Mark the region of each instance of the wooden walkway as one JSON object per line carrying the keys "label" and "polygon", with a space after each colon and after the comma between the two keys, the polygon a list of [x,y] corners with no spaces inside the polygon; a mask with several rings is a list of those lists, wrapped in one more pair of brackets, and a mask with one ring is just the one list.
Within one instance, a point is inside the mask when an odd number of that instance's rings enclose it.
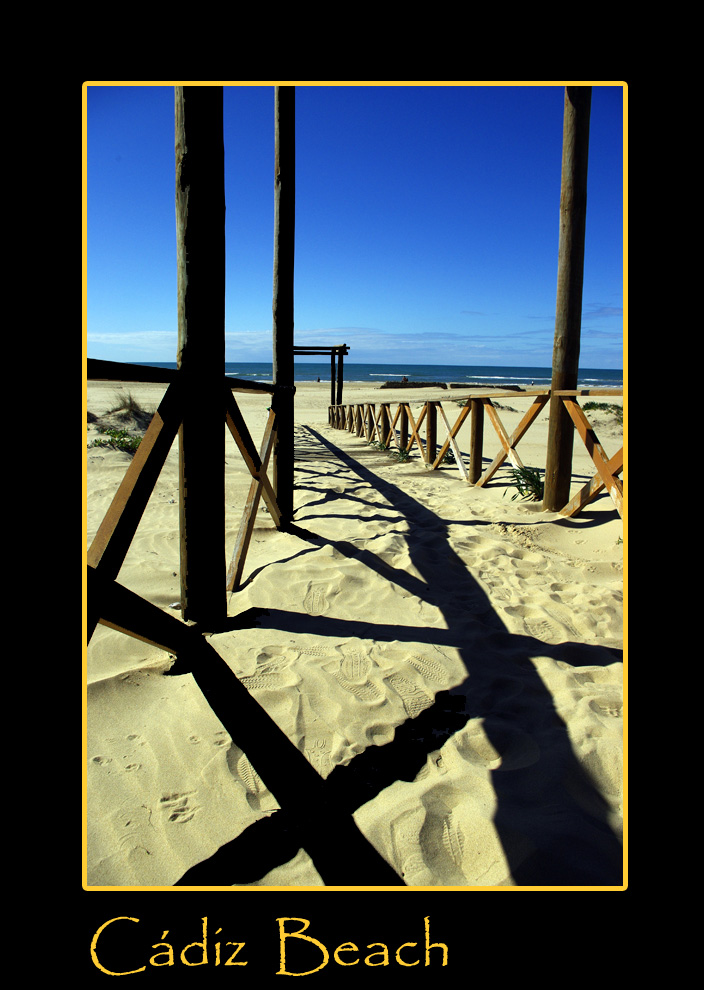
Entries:
{"label": "wooden walkway", "polygon": [[[623,446],[611,458],[607,455],[578,400],[585,397],[623,396],[623,390],[602,388],[554,391],[549,388],[507,389],[487,388],[453,394],[446,400],[426,400],[415,419],[410,401],[369,403],[331,404],[329,408],[329,426],[354,433],[367,441],[395,447],[410,454],[417,445],[423,463],[430,470],[437,470],[450,449],[453,453],[457,468],[463,480],[478,487],[486,486],[507,458],[516,470],[525,466],[515,448],[553,396],[559,397],[568,412],[596,470],[595,476],[559,512],[567,517],[575,516],[606,487],[619,515],[623,516],[623,483],[619,477],[623,470]],[[502,422],[495,401],[506,397],[534,399],[515,430],[509,435]],[[485,414],[500,440],[500,447],[488,468],[482,472]],[[471,434],[467,460],[460,449],[457,438],[461,427],[469,418]],[[464,403],[452,423],[445,407]],[[438,444],[438,420],[444,425],[446,437],[442,443]],[[423,424],[425,436],[420,435]]]}

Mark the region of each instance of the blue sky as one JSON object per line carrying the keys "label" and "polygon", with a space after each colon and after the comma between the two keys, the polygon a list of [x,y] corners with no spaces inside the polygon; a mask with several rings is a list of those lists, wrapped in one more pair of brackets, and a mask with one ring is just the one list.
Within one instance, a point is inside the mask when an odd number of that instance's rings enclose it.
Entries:
{"label": "blue sky", "polygon": [[[296,92],[296,177],[295,344],[349,344],[349,363],[381,362],[551,366],[556,292],[564,85],[298,85]],[[85,340],[88,357],[122,361],[175,361],[177,333],[174,125],[173,86],[87,85],[86,272]],[[272,86],[235,84],[224,88],[226,230],[226,361],[271,361],[274,193],[274,91]],[[623,89],[619,84],[594,85],[591,112],[581,354],[580,367],[623,368]]]}

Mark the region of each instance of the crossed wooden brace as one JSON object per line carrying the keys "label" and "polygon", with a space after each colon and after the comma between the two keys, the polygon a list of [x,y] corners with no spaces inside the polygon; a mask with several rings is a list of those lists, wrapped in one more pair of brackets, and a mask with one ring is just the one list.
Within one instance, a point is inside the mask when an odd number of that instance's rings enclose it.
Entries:
{"label": "crossed wooden brace", "polygon": [[[179,375],[168,387],[132,460],[88,551],[88,564],[110,580],[117,577],[144,511],[182,421],[183,380]],[[275,399],[271,406],[260,454],[256,450],[240,410],[230,390],[225,385],[224,402],[226,422],[253,479],[251,485],[227,578],[227,590],[235,590],[239,584],[255,520],[259,499],[262,495],[276,526],[280,527],[281,517],[274,491],[266,473],[276,434]],[[89,639],[94,630],[94,624],[88,631]]]}

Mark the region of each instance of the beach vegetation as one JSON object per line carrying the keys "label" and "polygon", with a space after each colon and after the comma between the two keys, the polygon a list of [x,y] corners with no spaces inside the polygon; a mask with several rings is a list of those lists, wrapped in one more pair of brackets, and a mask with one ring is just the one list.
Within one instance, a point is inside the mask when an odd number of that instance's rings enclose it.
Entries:
{"label": "beach vegetation", "polygon": [[606,413],[615,417],[620,425],[623,425],[623,407],[615,403],[607,403],[590,401],[583,405],[583,411],[587,412],[589,411]]}
{"label": "beach vegetation", "polygon": [[514,485],[518,490],[512,497],[513,501],[520,496],[524,500],[528,500],[541,501],[544,496],[544,482],[541,476],[539,469],[525,466],[520,468],[514,468],[511,473],[511,477]]}
{"label": "beach vegetation", "polygon": [[106,447],[122,451],[133,454],[137,450],[143,437],[131,435],[125,429],[104,428],[99,432],[110,439],[95,438],[91,443],[89,447]]}
{"label": "beach vegetation", "polygon": [[122,422],[133,424],[136,428],[146,430],[154,415],[153,410],[149,410],[142,406],[138,400],[129,392],[116,392],[113,407],[109,409],[106,415],[111,416]]}

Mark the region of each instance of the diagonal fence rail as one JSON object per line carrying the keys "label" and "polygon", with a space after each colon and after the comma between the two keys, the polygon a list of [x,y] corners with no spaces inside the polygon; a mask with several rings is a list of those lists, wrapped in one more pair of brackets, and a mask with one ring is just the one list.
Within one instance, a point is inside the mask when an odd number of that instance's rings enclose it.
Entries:
{"label": "diagonal fence rail", "polygon": [[[623,396],[623,389],[585,389],[552,391],[548,388],[520,389],[498,389],[494,388],[453,396],[452,404],[463,403],[453,423],[449,418],[442,400],[426,400],[416,418],[408,401],[372,403],[330,404],[328,418],[330,427],[348,431],[369,442],[377,442],[385,447],[393,446],[410,456],[417,446],[422,461],[428,470],[437,470],[451,449],[459,473],[463,480],[477,487],[486,486],[507,459],[517,470],[525,467],[516,448],[553,396],[558,396],[567,410],[596,470],[592,479],[560,510],[560,514],[570,517],[575,516],[605,488],[622,518],[623,514],[623,481],[619,478],[624,466],[623,447],[611,457],[607,455],[578,400],[582,397]],[[510,436],[501,420],[495,400],[507,397],[533,397],[532,403]],[[485,415],[501,443],[499,450],[487,468],[482,471]],[[468,419],[472,426],[468,454],[463,454],[458,442],[459,430]],[[437,437],[438,418],[444,426],[447,438],[439,445]]]}

